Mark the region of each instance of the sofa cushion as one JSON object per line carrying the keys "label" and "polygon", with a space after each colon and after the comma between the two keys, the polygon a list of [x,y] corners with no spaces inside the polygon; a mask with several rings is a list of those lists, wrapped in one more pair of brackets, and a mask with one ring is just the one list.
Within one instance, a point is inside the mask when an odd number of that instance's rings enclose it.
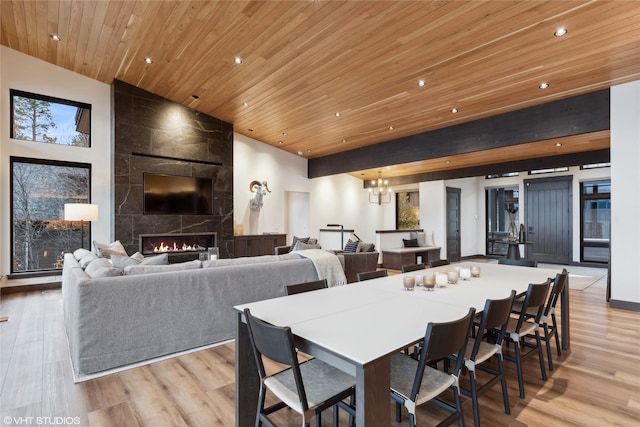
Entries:
{"label": "sofa cushion", "polygon": [[131,265],[139,265],[140,261],[132,257],[128,257],[117,255],[111,255],[110,259],[114,267],[119,268],[124,268]]}
{"label": "sofa cushion", "polygon": [[198,260],[195,260],[186,262],[164,265],[136,265],[128,266],[124,268],[124,275],[144,274],[163,273],[173,271],[178,271],[187,270],[198,269],[202,267],[202,263]]}
{"label": "sofa cushion", "polygon": [[321,249],[321,246],[317,244],[307,244],[301,241],[297,241],[293,247],[292,247],[291,251],[298,251],[308,249]]}
{"label": "sofa cushion", "polygon": [[169,264],[168,259],[168,254],[164,253],[159,255],[147,257],[143,257],[143,258],[140,263],[140,264],[145,265],[165,265]]}
{"label": "sofa cushion", "polygon": [[123,275],[123,269],[114,267],[109,259],[97,257],[89,263],[85,268],[85,272],[89,277],[94,278],[99,278],[121,276]]}
{"label": "sofa cushion", "polygon": [[207,261],[203,263],[203,268],[223,266],[237,265],[256,264],[264,263],[273,262],[280,260],[283,255],[262,255],[264,256],[247,257],[231,258],[227,258]]}
{"label": "sofa cushion", "polygon": [[83,269],[87,267],[89,263],[98,258],[94,253],[90,252],[88,253],[87,253],[78,260],[78,262]]}
{"label": "sofa cushion", "polygon": [[96,255],[99,257],[103,257],[108,258],[112,255],[124,256],[128,256],[123,246],[119,240],[108,244],[99,242],[94,240],[93,243]]}
{"label": "sofa cushion", "polygon": [[369,243],[361,242],[360,246],[359,247],[359,252],[375,252],[375,244],[373,243]]}
{"label": "sofa cushion", "polygon": [[403,241],[403,245],[405,248],[410,247],[418,247],[418,240],[416,239],[402,239]]}
{"label": "sofa cushion", "polygon": [[83,248],[78,248],[80,249],[76,249],[73,253],[74,258],[78,261],[84,256],[88,254],[92,254],[92,252],[88,250]]}

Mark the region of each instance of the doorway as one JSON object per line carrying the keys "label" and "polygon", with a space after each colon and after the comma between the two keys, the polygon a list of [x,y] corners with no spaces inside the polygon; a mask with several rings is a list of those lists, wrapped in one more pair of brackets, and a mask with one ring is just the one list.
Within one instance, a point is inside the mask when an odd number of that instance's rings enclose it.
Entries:
{"label": "doorway", "polygon": [[460,260],[461,256],[460,231],[460,210],[461,190],[457,188],[446,187],[446,245],[447,259],[451,262],[455,262]]}
{"label": "doorway", "polygon": [[569,264],[572,258],[572,209],[571,205],[572,191],[572,176],[564,176],[560,177],[545,178],[525,180],[525,221],[527,233],[527,241],[532,242],[525,247],[527,260],[559,264]]}

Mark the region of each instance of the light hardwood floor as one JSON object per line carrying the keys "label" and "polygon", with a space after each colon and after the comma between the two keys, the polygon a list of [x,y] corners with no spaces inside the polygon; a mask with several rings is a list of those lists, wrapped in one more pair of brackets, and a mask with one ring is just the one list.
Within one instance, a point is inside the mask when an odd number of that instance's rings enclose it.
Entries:
{"label": "light hardwood floor", "polygon": [[[232,343],[76,384],[73,380],[62,319],[61,294],[59,290],[10,293],[2,296],[0,315],[9,317],[9,322],[0,323],[0,365],[1,381],[0,410],[4,426],[15,425],[146,426],[234,426],[234,347]],[[484,426],[636,426],[640,417],[640,313],[610,309],[605,302],[605,287],[603,280],[583,290],[570,290],[572,333],[571,349],[554,359],[555,369],[544,383],[540,378],[538,361],[532,358],[525,365],[526,399],[518,399],[517,382],[512,364],[507,362],[509,391],[512,413],[508,416],[503,413],[499,385],[481,398],[481,415]],[[427,405],[418,410],[419,425],[434,425],[433,416],[438,411]],[[299,425],[299,418],[291,411],[285,410],[280,420],[285,425]],[[473,426],[470,401],[464,397],[465,423]],[[323,419],[323,425],[331,425],[330,411]],[[390,410],[390,425],[399,426],[394,421]],[[405,417],[402,425],[409,425]]]}

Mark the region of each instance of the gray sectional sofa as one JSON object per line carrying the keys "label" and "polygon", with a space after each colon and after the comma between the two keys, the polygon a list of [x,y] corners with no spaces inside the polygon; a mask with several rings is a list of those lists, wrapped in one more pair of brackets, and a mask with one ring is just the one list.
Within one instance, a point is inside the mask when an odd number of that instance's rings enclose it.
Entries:
{"label": "gray sectional sofa", "polygon": [[114,270],[100,273],[106,277],[90,277],[73,254],[67,253],[64,258],[62,288],[64,319],[74,371],[77,378],[151,359],[228,340],[235,338],[236,320],[233,307],[239,304],[283,296],[285,285],[319,279],[312,261],[297,254],[279,255],[211,261],[196,265],[200,261],[192,261],[188,269],[179,270],[174,264],[167,266],[145,266],[136,274],[121,274]]}

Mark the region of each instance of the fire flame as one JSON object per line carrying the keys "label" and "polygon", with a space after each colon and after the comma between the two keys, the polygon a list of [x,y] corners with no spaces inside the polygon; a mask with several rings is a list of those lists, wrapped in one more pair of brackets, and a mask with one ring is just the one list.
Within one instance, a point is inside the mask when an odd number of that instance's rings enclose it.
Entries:
{"label": "fire flame", "polygon": [[175,242],[171,245],[166,245],[162,241],[159,246],[154,246],[153,251],[154,253],[175,252],[196,251],[200,251],[205,249],[197,244],[192,245],[188,245],[184,242],[181,247]]}

